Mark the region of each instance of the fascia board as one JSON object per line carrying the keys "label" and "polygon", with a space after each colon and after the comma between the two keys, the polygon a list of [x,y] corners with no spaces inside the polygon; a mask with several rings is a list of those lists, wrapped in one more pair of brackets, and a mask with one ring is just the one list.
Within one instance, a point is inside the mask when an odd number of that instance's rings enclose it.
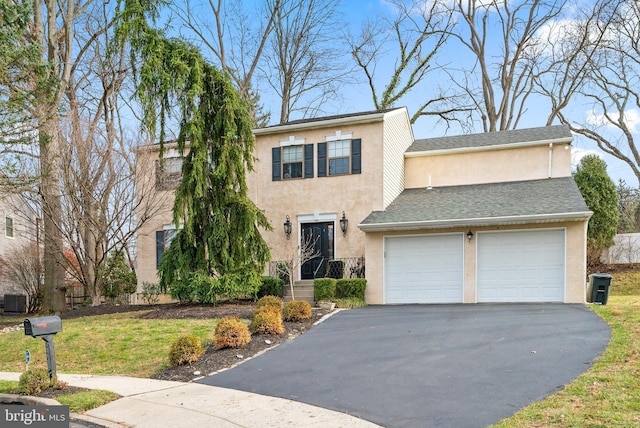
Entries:
{"label": "fascia board", "polygon": [[461,227],[477,227],[503,225],[524,224],[546,223],[568,221],[585,221],[589,219],[594,212],[589,211],[584,212],[562,213],[535,215],[511,216],[479,218],[441,220],[427,221],[401,222],[368,224],[359,224],[358,228],[365,232],[390,231],[417,230],[439,229]]}
{"label": "fascia board", "polygon": [[464,153],[501,150],[521,148],[552,145],[559,144],[571,144],[573,137],[566,137],[568,138],[542,140],[514,143],[508,143],[496,145],[471,147],[464,147],[448,149],[444,149],[420,151],[405,152],[405,158],[431,156]]}

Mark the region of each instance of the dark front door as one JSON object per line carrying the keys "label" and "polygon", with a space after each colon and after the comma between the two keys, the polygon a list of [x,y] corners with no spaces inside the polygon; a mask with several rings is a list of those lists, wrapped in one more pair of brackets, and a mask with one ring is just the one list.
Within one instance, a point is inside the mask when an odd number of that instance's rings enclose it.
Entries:
{"label": "dark front door", "polygon": [[334,232],[334,222],[320,222],[318,223],[306,223],[301,225],[301,231],[302,235],[301,244],[304,247],[306,243],[309,250],[305,252],[313,257],[302,264],[301,271],[301,279],[311,279],[325,276],[327,263],[329,259],[333,258]]}

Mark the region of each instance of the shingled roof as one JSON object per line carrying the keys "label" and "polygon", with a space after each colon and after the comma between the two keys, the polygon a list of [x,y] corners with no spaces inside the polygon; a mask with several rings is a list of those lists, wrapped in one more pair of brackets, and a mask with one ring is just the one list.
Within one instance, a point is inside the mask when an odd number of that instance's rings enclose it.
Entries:
{"label": "shingled roof", "polygon": [[359,226],[364,231],[435,229],[439,228],[540,223],[589,219],[592,213],[586,205],[576,184],[572,177],[564,177],[538,180],[430,188],[405,189],[384,211],[374,211],[365,218]]}
{"label": "shingled roof", "polygon": [[510,130],[477,134],[432,138],[415,140],[413,144],[407,149],[406,153],[417,152],[424,152],[440,150],[448,150],[470,148],[476,148],[494,146],[531,143],[534,144],[547,144],[550,142],[570,142],[572,139],[572,135],[569,129],[566,125],[559,125],[555,126],[550,126],[526,129]]}

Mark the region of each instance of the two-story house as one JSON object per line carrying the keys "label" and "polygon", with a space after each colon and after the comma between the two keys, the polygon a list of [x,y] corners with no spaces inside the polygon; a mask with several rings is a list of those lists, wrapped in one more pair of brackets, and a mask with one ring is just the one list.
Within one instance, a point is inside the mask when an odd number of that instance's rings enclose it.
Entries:
{"label": "two-story house", "polygon": [[[573,138],[567,127],[557,126],[452,137],[415,140],[405,107],[388,110],[302,120],[255,130],[257,167],[248,177],[249,196],[266,214],[275,229],[263,235],[271,249],[273,262],[286,259],[310,236],[318,256],[298,268],[296,279],[310,279],[320,276],[364,276],[367,280],[366,302],[373,304],[413,303],[544,302],[584,302],[586,273],[586,230],[590,214],[571,176],[570,147]],[[151,262],[155,242],[155,257],[159,254],[160,223],[169,230],[170,217],[143,231],[138,242],[139,256]],[[149,274],[139,271],[140,281],[154,281]]]}

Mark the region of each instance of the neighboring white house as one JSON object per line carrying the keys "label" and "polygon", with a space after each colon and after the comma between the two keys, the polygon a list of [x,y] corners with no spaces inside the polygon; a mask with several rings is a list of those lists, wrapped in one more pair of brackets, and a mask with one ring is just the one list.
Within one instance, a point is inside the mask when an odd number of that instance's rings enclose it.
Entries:
{"label": "neighboring white house", "polygon": [[601,261],[606,264],[616,265],[617,264],[635,264],[640,263],[640,233],[630,233],[626,234],[617,234],[614,238],[614,245],[608,249],[604,251],[601,257]]}
{"label": "neighboring white house", "polygon": [[[35,243],[35,215],[25,199],[20,194],[10,194],[4,193],[0,195],[0,259],[5,261],[10,257],[12,252],[23,246]],[[4,263],[0,263],[0,298],[7,294],[11,294],[26,295],[25,291],[18,285],[8,279],[6,273],[3,268]]]}

